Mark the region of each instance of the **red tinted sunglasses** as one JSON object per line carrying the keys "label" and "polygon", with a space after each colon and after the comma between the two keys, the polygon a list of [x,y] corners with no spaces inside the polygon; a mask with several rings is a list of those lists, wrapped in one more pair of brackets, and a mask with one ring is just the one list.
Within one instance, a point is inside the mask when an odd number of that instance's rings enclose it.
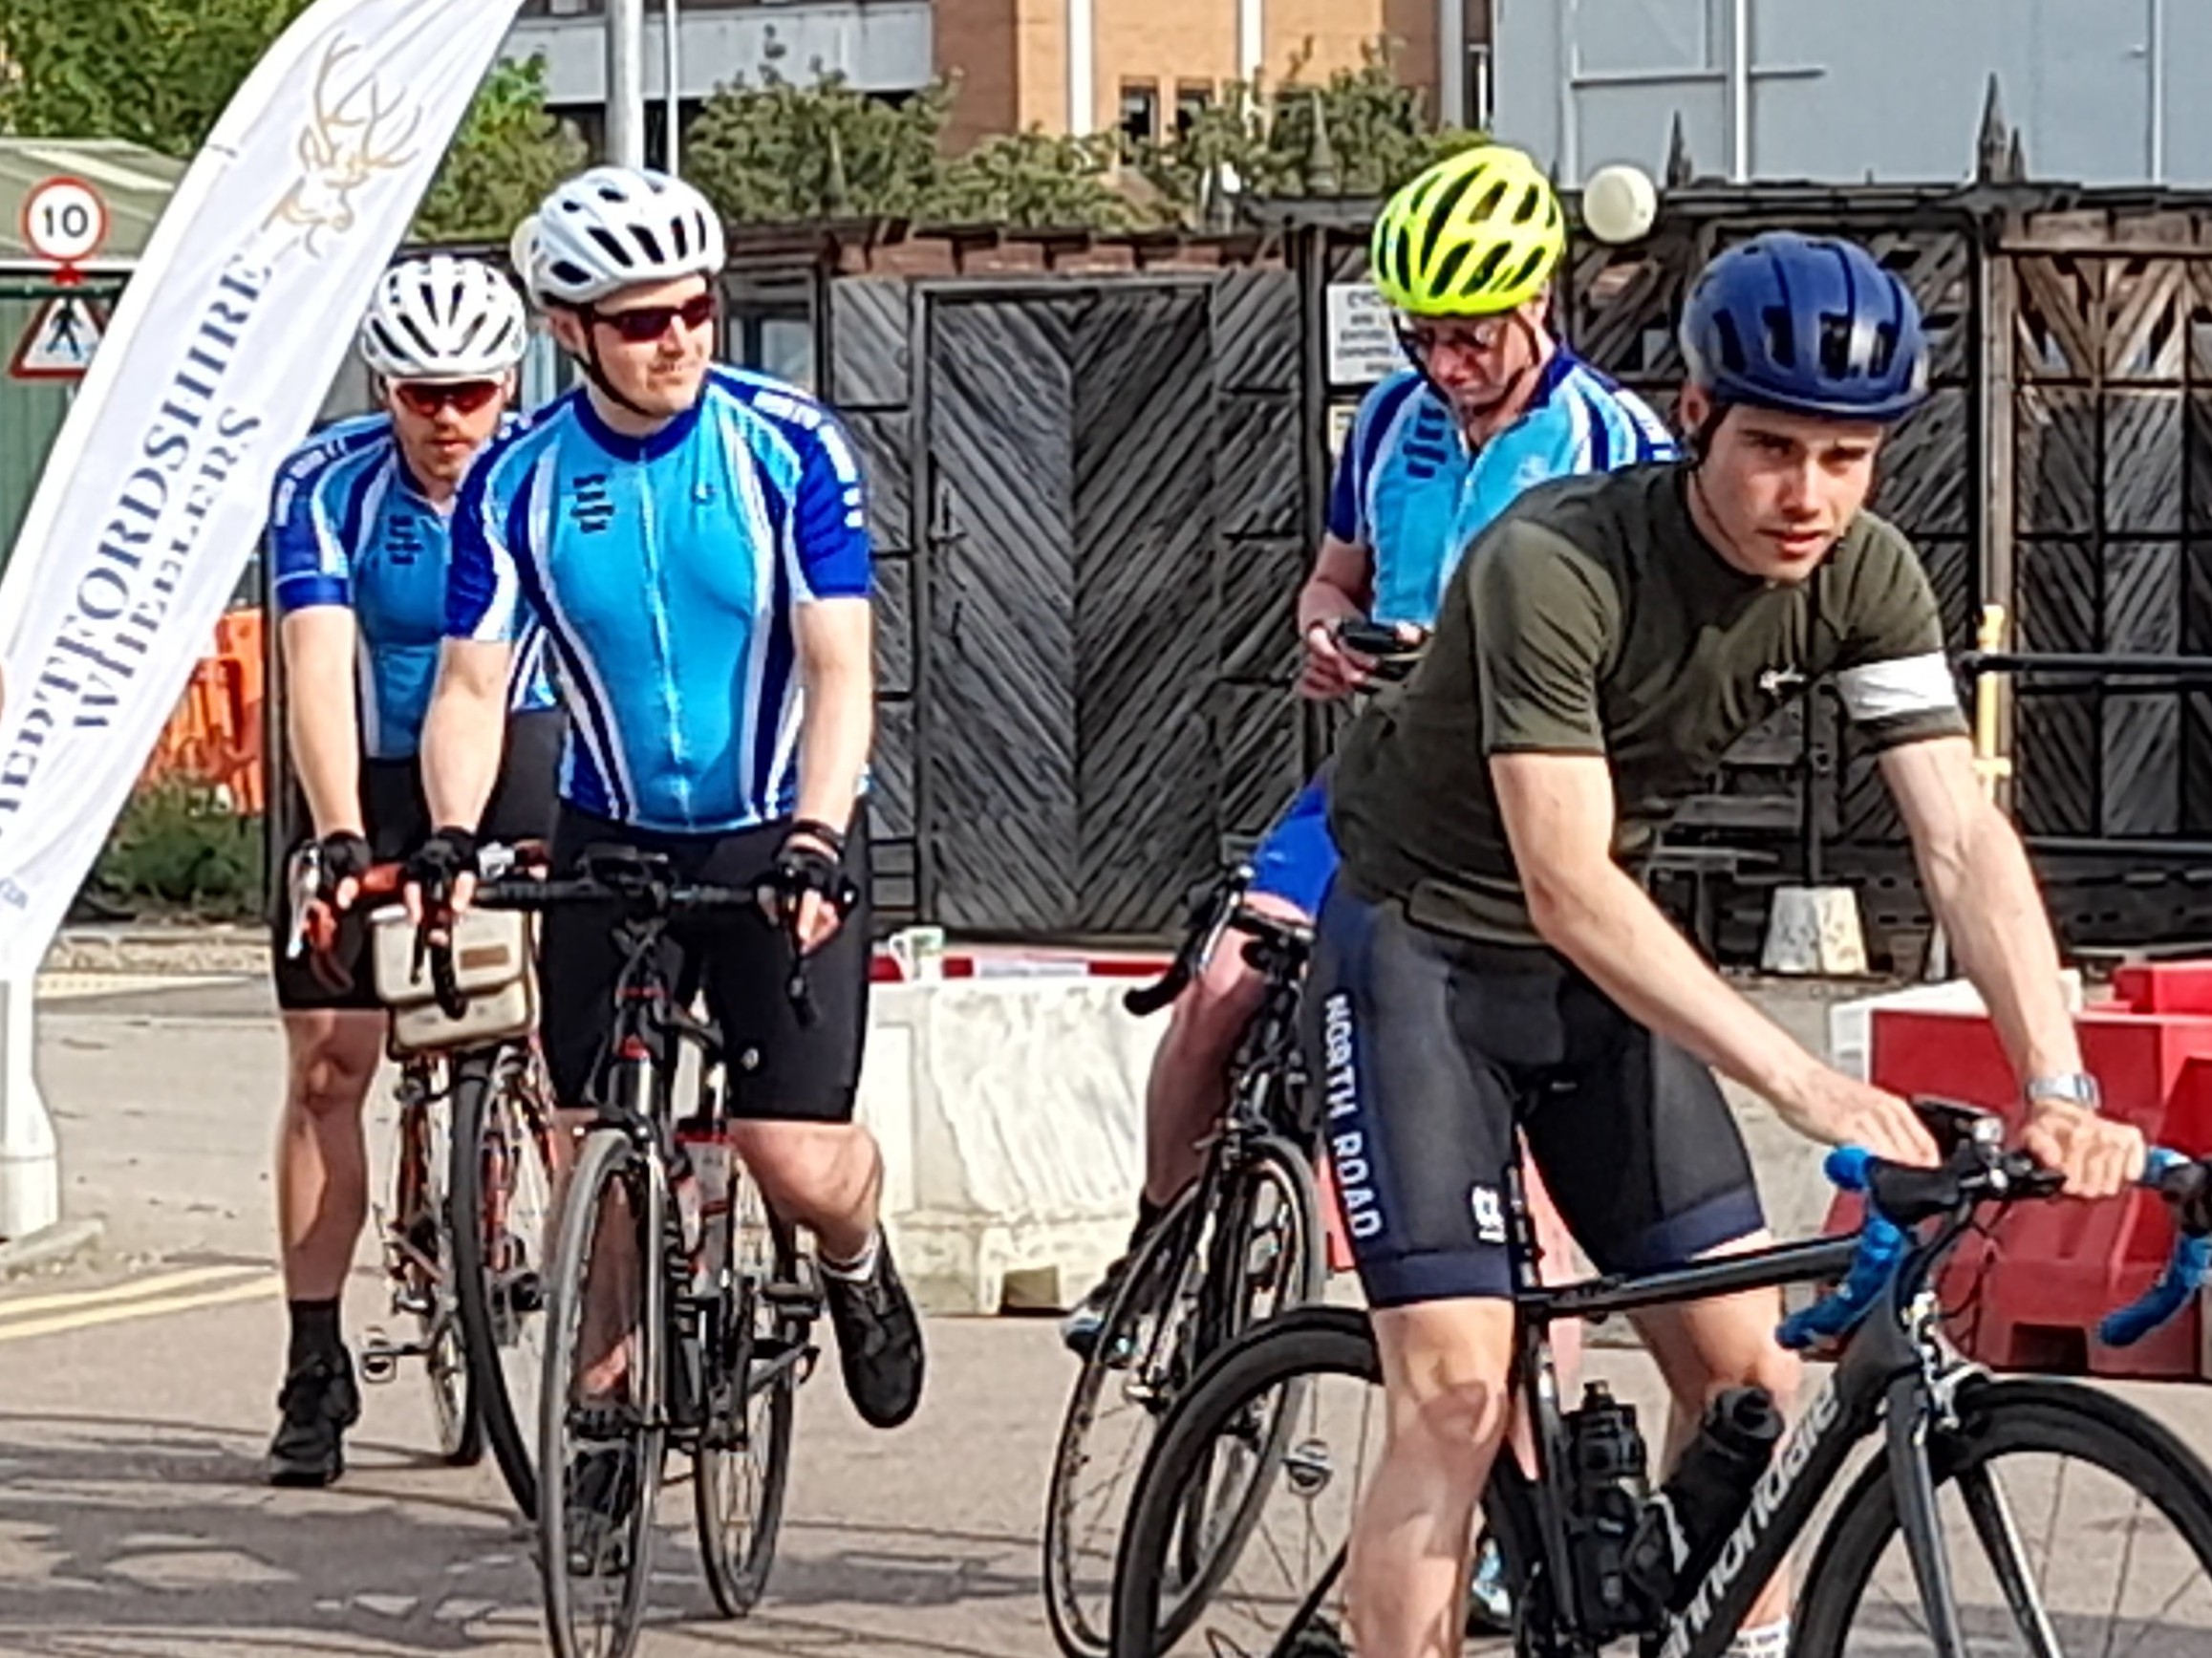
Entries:
{"label": "red tinted sunglasses", "polygon": [[396,382],[393,387],[394,394],[412,412],[426,419],[434,418],[448,405],[462,416],[477,413],[499,396],[504,386],[498,379],[473,379],[451,382]]}
{"label": "red tinted sunglasses", "polygon": [[708,290],[678,305],[647,306],[611,312],[591,310],[591,318],[614,330],[623,340],[632,343],[648,343],[664,337],[672,322],[679,319],[688,330],[698,330],[715,317],[718,308],[716,294]]}

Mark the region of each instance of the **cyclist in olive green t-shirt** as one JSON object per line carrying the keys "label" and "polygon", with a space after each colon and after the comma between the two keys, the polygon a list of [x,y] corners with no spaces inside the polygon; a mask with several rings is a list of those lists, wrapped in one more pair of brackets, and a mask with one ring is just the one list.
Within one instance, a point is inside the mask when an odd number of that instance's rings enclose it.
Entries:
{"label": "cyclist in olive green t-shirt", "polygon": [[[1348,1602],[1360,1658],[1435,1658],[1457,1651],[1457,1600],[1474,1509],[1506,1419],[1514,1313],[1500,1181],[1517,1124],[1567,1225],[1602,1271],[1639,1272],[1767,1241],[1750,1159],[1707,1064],[1768,1097],[1801,1133],[1906,1161],[1932,1161],[1934,1145],[1905,1102],[1823,1066],[1724,983],[1620,865],[1712,770],[1732,742],[1824,675],[1873,745],[1915,844],[1932,905],[1990,1010],[2028,1096],[2027,1146],[2086,1196],[2114,1193],[2141,1169],[2140,1134],[2098,1117],[2060,984],[2057,951],[2018,837],[1979,787],[1928,583],[1907,541],[1862,508],[1884,433],[1925,395],[1926,349],[1912,296],[1855,244],[1772,233],[1727,250],[1698,279],[1683,319],[1692,460],[1540,485],[1500,517],[1462,559],[1419,670],[1346,734],[1329,794],[1342,869],[1322,909],[1306,993],[1311,1064],[1326,1099],[1337,1167],[1367,1174],[1342,1193],[1390,1393],[1388,1445],[1364,1500],[1349,1552]],[[1747,1383],[1788,1396],[1796,1367],[1773,1340],[1781,1301],[1765,1291],[1642,1314],[1638,1323],[1674,1394],[1677,1449],[1713,1389]],[[1747,1619],[1733,1649],[1747,1658],[1778,1658],[1788,1648],[1788,1583],[1776,1582]]]}

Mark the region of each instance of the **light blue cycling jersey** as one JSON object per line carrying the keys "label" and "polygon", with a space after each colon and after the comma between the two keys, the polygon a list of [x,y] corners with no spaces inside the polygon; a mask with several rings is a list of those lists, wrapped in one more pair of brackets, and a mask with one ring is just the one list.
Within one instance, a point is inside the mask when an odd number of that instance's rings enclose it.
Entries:
{"label": "light blue cycling jersey", "polygon": [[[1557,477],[1674,458],[1677,446],[1664,424],[1642,400],[1560,347],[1551,359],[1522,417],[1471,454],[1450,404],[1416,372],[1404,370],[1372,388],[1356,416],[1336,473],[1327,528],[1340,540],[1370,549],[1373,563],[1372,614],[1376,620],[1429,627],[1459,557],[1475,536],[1529,488]],[[1309,916],[1317,915],[1339,861],[1327,826],[1323,782],[1308,782],[1263,839],[1253,857],[1255,891],[1282,898]]]}
{"label": "light blue cycling jersey", "polygon": [[1561,346],[1548,363],[1529,406],[1516,420],[1471,453],[1449,403],[1414,370],[1400,371],[1372,389],[1358,412],[1337,470],[1327,527],[1338,539],[1370,549],[1374,558],[1372,616],[1378,621],[1429,626],[1461,552],[1486,526],[1531,486],[1552,478],[1674,458],[1677,448],[1665,426],[1643,401]]}
{"label": "light blue cycling jersey", "polygon": [[800,706],[793,610],[812,600],[869,595],[872,569],[860,474],[849,441],[832,415],[800,390],[763,376],[715,367],[696,406],[646,439],[610,430],[580,388],[540,410],[470,472],[457,528],[446,624],[454,637],[505,640],[534,616],[552,637],[571,717],[560,791],[565,801],[588,812],[644,829],[675,833],[720,833],[780,820],[796,810]]}
{"label": "light blue cycling jersey", "polygon": [[[272,500],[269,537],[275,606],[280,616],[321,604],[353,609],[360,637],[357,707],[364,753],[374,760],[406,760],[416,756],[443,637],[450,518],[423,495],[407,471],[387,415],[371,415],[341,420],[311,435],[280,467]],[[519,712],[556,706],[541,635],[534,635],[518,655],[510,705]]]}

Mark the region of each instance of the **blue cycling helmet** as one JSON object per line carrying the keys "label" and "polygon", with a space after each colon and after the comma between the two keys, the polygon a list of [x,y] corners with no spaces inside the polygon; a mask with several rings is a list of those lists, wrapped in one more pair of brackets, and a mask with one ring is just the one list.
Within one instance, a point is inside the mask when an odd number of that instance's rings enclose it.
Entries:
{"label": "blue cycling helmet", "polygon": [[1708,390],[1722,407],[1738,402],[1812,417],[1888,423],[1901,419],[1922,403],[1927,393],[1928,355],[1918,306],[1905,286],[1856,243],[1836,238],[1810,238],[1790,232],[1768,232],[1726,250],[1709,262],[1691,287],[1679,334],[1692,382]]}

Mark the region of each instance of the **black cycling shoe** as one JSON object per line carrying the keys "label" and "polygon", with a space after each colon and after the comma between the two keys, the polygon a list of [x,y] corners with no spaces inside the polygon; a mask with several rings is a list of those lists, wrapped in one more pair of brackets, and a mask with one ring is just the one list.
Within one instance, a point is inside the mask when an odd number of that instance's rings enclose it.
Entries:
{"label": "black cycling shoe", "polygon": [[1110,1264],[1099,1281],[1063,1320],[1059,1327],[1064,1347],[1080,1359],[1088,1362],[1104,1328],[1107,1315],[1128,1268],[1130,1257],[1127,1254]]}
{"label": "black cycling shoe", "polygon": [[601,1446],[582,1453],[568,1467],[566,1481],[567,1570],[571,1577],[623,1576],[630,1570],[633,1508],[638,1493],[634,1447],[624,1444]]}
{"label": "black cycling shoe", "polygon": [[846,1390],[863,1420],[878,1430],[897,1427],[912,1416],[920,1400],[924,1375],[924,1349],[917,1315],[892,1262],[887,1241],[878,1238],[875,1268],[868,1279],[854,1281],[826,1271],[821,1275],[826,1303],[836,1335]]}
{"label": "black cycling shoe", "polygon": [[268,1483],[284,1487],[323,1487],[333,1483],[344,1472],[342,1434],[359,1419],[360,1398],[349,1356],[342,1347],[334,1359],[319,1356],[291,1369],[278,1397],[282,1418],[268,1453]]}

